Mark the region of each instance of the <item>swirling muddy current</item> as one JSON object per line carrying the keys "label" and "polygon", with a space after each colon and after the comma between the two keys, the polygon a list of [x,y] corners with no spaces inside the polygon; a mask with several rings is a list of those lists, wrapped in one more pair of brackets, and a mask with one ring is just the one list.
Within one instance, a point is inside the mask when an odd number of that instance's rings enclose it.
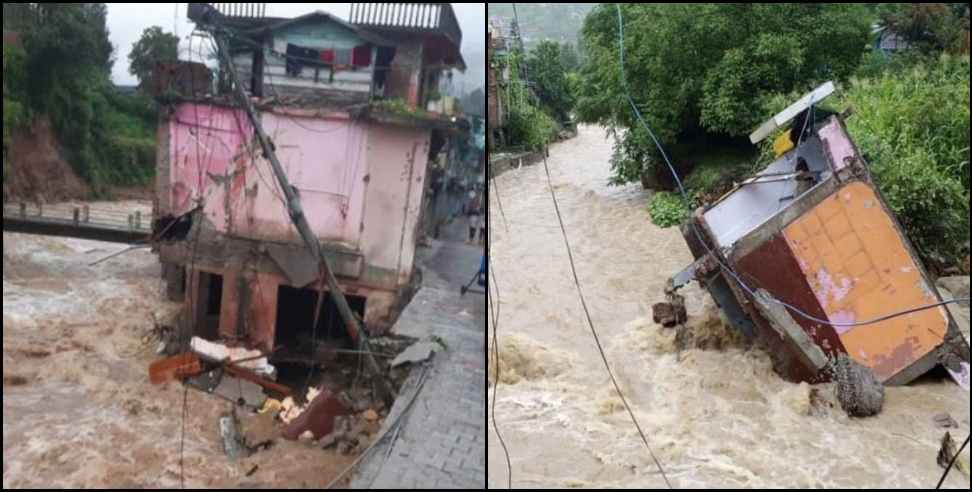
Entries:
{"label": "swirling muddy current", "polygon": [[[685,292],[691,325],[697,333],[696,340],[678,341],[675,332],[652,323],[651,305],[664,300],[665,280],[693,261],[678,230],[654,227],[647,212],[648,194],[637,185],[609,187],[611,144],[601,128],[581,127],[578,137],[551,147],[549,167],[583,291],[610,365],[654,452],[675,488],[837,487],[931,488],[943,473],[936,460],[944,430],[935,423],[936,415],[948,413],[960,426],[949,431],[961,442],[969,431],[969,394],[936,372],[906,387],[888,388],[883,413],[871,419],[849,419],[838,406],[832,385],[812,386],[785,382],[775,374],[768,356],[729,332],[709,297],[694,285]],[[581,308],[542,163],[506,172],[490,184],[491,266],[499,309],[496,325],[489,320],[491,354],[493,328],[498,328],[500,372],[496,388],[496,359],[490,356],[490,403],[496,397],[495,417],[512,459],[512,486],[527,488],[663,488],[665,484],[610,381]],[[505,489],[508,477],[504,454],[495,432],[490,427],[488,486]],[[945,486],[968,489],[970,479],[954,471]]]}

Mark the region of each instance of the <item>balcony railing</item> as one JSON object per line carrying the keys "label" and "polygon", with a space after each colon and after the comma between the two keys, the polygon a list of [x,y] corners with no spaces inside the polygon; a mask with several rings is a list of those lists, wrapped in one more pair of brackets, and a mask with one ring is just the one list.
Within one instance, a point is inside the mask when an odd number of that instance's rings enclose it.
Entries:
{"label": "balcony railing", "polygon": [[351,7],[350,23],[363,27],[395,32],[439,34],[447,38],[456,46],[461,46],[462,40],[462,33],[451,4],[445,3],[353,3]]}
{"label": "balcony railing", "polygon": [[221,13],[226,16],[232,18],[262,18],[266,17],[267,3],[213,3],[214,7]]}

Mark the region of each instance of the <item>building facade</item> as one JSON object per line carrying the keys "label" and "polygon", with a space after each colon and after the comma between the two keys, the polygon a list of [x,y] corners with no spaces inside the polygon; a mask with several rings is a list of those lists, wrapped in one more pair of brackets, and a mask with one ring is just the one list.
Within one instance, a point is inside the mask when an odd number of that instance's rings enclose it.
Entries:
{"label": "building facade", "polygon": [[[373,335],[387,330],[414,287],[414,260],[429,167],[446,149],[451,135],[464,133],[464,125],[450,115],[427,112],[421,103],[430,100],[422,82],[437,78],[432,73],[461,67],[461,58],[452,58],[436,44],[456,36],[437,33],[438,23],[400,33],[353,24],[318,11],[295,19],[229,18],[234,33],[231,56],[276,152],[350,304]],[[346,334],[329,294],[318,309],[318,292],[324,291],[318,259],[309,254],[291,221],[283,194],[266,157],[262,155],[251,122],[226,91],[226,77],[220,77],[222,90],[213,95],[167,93],[158,96],[165,109],[158,133],[158,172],[155,234],[171,297],[184,300],[186,323],[194,335],[269,352],[277,347],[292,348],[316,335],[343,339]],[[429,4],[386,4],[400,12],[424,11]],[[436,4],[441,18],[454,18],[449,4]],[[422,54],[419,61],[412,58],[416,49]]]}

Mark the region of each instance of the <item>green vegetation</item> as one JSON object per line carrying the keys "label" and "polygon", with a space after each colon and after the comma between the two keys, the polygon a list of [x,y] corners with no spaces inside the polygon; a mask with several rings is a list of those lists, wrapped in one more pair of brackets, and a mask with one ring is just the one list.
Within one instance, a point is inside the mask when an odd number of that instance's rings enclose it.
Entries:
{"label": "green vegetation", "polygon": [[878,13],[881,26],[901,35],[911,44],[914,50],[923,54],[935,56],[943,52],[968,54],[968,38],[967,34],[969,30],[968,3],[889,3],[879,4]]}
{"label": "green vegetation", "polygon": [[498,73],[508,75],[501,83],[500,97],[508,115],[505,123],[506,147],[512,149],[539,150],[555,139],[564,127],[573,127],[572,112],[575,100],[573,91],[578,82],[575,75],[568,70],[568,66],[577,66],[576,52],[569,46],[550,42],[540,42],[533,51],[525,55],[515,46],[508,52],[497,55],[491,62]]}
{"label": "green vegetation", "polygon": [[142,37],[134,45],[132,51],[129,55],[130,66],[129,73],[138,78],[143,91],[153,86],[152,76],[156,64],[163,61],[176,61],[178,57],[178,50],[179,38],[172,34],[164,32],[161,27],[154,26],[144,30]]}
{"label": "green vegetation", "polygon": [[568,72],[567,65],[571,63],[577,64],[572,58],[573,50],[568,46],[546,41],[538,44],[529,54],[526,64],[530,80],[534,85],[534,92],[539,101],[539,105],[546,109],[559,123],[568,122],[574,105],[574,99],[568,79]]}
{"label": "green vegetation", "polygon": [[[770,115],[784,108],[810,89],[829,79],[837,82],[841,89],[821,108],[839,112],[852,107],[854,114],[846,122],[882,191],[924,259],[938,265],[949,264],[966,250],[970,233],[969,9],[967,4],[624,4],[626,71],[634,100],[675,161],[694,207],[710,203],[772,158],[772,139],[765,141],[759,149],[731,137],[746,135]],[[598,6],[585,21],[583,39],[588,60],[578,80],[570,80],[578,99],[576,110],[580,120],[605,126],[616,139],[613,183],[640,181],[671,190],[652,142],[633,115],[622,91],[618,53],[618,17],[614,5]],[[662,226],[676,225],[688,211],[677,194],[655,193],[648,206],[653,222]],[[883,34],[870,34],[874,22],[903,39],[911,47],[891,54],[872,48]]]}
{"label": "green vegetation", "polygon": [[27,118],[26,92],[26,82],[24,76],[25,55],[23,51],[18,48],[3,46],[3,87],[2,91],[3,117],[3,183],[6,183],[10,172],[10,164],[8,160],[8,147],[10,143],[10,136],[13,129],[23,125]]}
{"label": "green vegetation", "polygon": [[662,228],[666,228],[678,225],[684,222],[689,216],[690,212],[681,196],[676,193],[661,191],[655,193],[649,201],[649,213],[654,224]]}
{"label": "green vegetation", "polygon": [[393,99],[378,100],[371,103],[371,107],[375,110],[388,113],[394,115],[407,118],[421,119],[428,118],[428,113],[422,109],[413,107],[407,103],[404,99],[398,98],[391,98]]}
{"label": "green vegetation", "polygon": [[856,115],[848,120],[849,129],[870,164],[873,173],[887,199],[923,256],[927,258],[954,259],[969,239],[970,205],[969,187],[970,107],[970,66],[968,57],[957,58],[944,55],[939,59],[934,59],[900,72],[887,72],[876,78],[855,80],[843,96],[843,103],[855,109]]}
{"label": "green vegetation", "polygon": [[556,137],[559,125],[542,106],[534,91],[532,91],[522,77],[523,54],[515,49],[499,60],[500,70],[504,70],[509,74],[509,78],[505,81],[505,88],[501,92],[500,96],[507,111],[506,132],[508,136],[507,146],[511,148],[517,148],[529,150],[540,150]]}
{"label": "green vegetation", "polygon": [[[108,38],[105,4],[37,4],[35,8],[38,21],[27,26],[23,33],[24,47],[23,62],[8,61],[8,50],[4,50],[4,146],[10,129],[29,123],[30,115],[47,115],[51,120],[66,158],[78,175],[88,183],[96,195],[106,195],[110,186],[144,185],[150,183],[154,175],[156,110],[151,100],[140,96],[122,96],[116,92],[110,80],[111,69],[114,63],[114,50]],[[14,105],[8,120],[8,92]],[[22,84],[22,91],[11,88],[14,83]],[[12,61],[21,55],[11,56]]]}
{"label": "green vegetation", "polygon": [[[672,145],[688,135],[703,133],[734,136],[746,135],[764,119],[761,100],[769,94],[812,88],[819,81],[847,78],[854,73],[869,35],[870,22],[861,4],[733,4],[623,4],[626,76],[633,96],[646,120],[665,145]],[[623,94],[619,66],[618,17],[615,4],[602,4],[593,10],[583,26],[583,40],[589,61],[581,71],[585,82],[579,85],[577,112],[580,120],[612,128],[619,141],[617,158],[612,162],[616,183],[636,182],[658,162],[654,146],[645,131],[637,122]]]}

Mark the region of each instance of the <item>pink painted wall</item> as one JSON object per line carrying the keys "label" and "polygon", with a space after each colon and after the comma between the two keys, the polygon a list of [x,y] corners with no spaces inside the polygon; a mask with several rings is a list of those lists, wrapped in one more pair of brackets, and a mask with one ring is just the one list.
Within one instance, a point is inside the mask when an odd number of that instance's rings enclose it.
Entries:
{"label": "pink painted wall", "polygon": [[[263,113],[263,126],[276,145],[278,156],[291,182],[299,191],[305,211],[315,233],[324,241],[337,243],[362,253],[368,266],[399,273],[397,284],[380,287],[393,288],[409,280],[414,260],[416,235],[430,147],[430,131],[426,129],[392,127],[364,121],[353,121],[346,115],[313,118],[269,113]],[[218,232],[247,239],[297,242],[299,238],[287,214],[284,199],[268,162],[262,158],[252,137],[253,131],[243,112],[212,106],[185,104],[178,107],[169,122],[170,182],[167,190],[172,210],[161,213],[181,214],[189,211],[202,201],[207,219]]]}
{"label": "pink painted wall", "polygon": [[[278,156],[291,182],[299,191],[302,203],[311,226],[321,239],[341,243],[354,249],[359,246],[365,188],[364,178],[367,174],[366,148],[369,130],[368,124],[344,119],[307,118],[266,113],[262,115],[264,128],[275,143]],[[246,189],[242,203],[243,212],[234,218],[234,232],[243,237],[265,240],[284,238],[297,241],[299,238],[287,215],[282,191],[278,188],[269,162],[260,159],[246,170]]]}
{"label": "pink painted wall", "polygon": [[365,227],[362,238],[364,252],[369,264],[384,269],[398,272],[400,285],[409,280],[415,256],[416,236],[431,142],[429,130],[383,126],[372,126],[371,143],[367,149],[371,175],[366,199],[365,214]]}
{"label": "pink painted wall", "polygon": [[169,203],[173,214],[180,215],[192,210],[200,203],[204,203],[206,214],[220,232],[227,232],[226,183],[220,184],[219,179],[230,175],[239,166],[245,166],[246,154],[243,150],[246,136],[253,133],[244,112],[205,105],[184,104],[178,107],[169,122],[170,172]]}
{"label": "pink painted wall", "polygon": [[821,129],[818,133],[825,144],[828,158],[836,172],[845,168],[858,158],[853,144],[847,135],[838,119],[834,118],[831,122]]}

